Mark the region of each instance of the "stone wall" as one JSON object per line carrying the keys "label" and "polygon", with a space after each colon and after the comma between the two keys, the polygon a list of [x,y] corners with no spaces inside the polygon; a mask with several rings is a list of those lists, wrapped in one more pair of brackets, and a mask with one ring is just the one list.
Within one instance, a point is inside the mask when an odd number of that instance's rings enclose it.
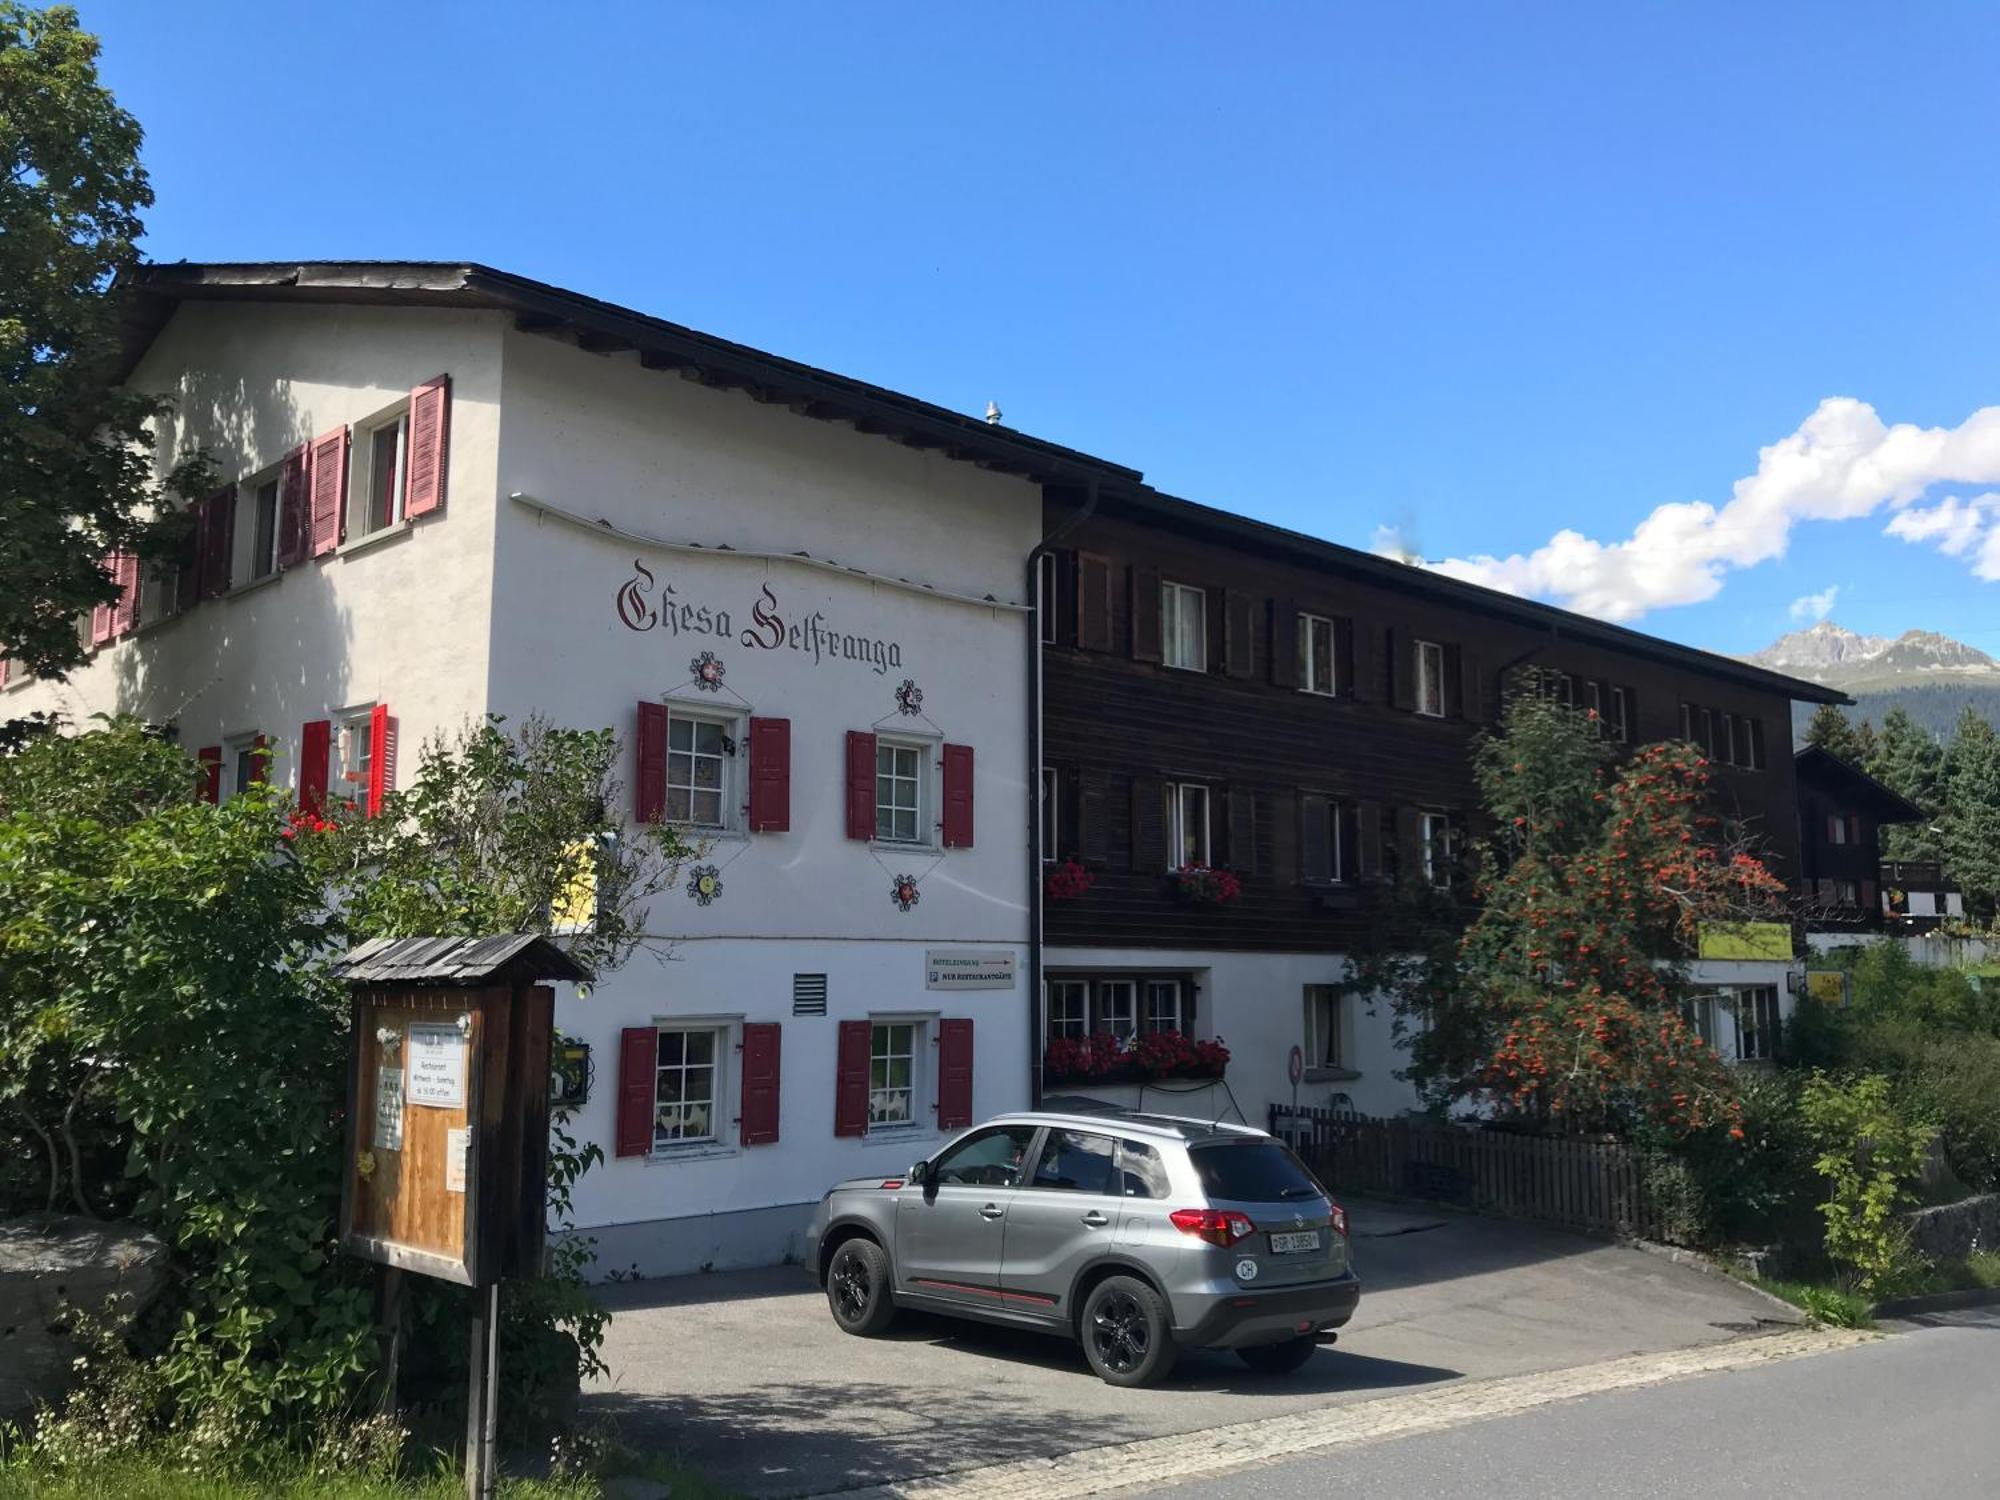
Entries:
{"label": "stone wall", "polygon": [[2000,1192],[1969,1198],[1959,1202],[1916,1211],[1907,1217],[1915,1247],[1934,1259],[1960,1259],[1975,1249],[2000,1249]]}

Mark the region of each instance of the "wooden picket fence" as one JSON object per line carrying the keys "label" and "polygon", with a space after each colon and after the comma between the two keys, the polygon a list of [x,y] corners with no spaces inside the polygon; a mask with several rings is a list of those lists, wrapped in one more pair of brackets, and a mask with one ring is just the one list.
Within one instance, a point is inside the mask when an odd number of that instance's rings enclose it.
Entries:
{"label": "wooden picket fence", "polygon": [[1646,1162],[1642,1153],[1615,1143],[1537,1137],[1399,1119],[1384,1119],[1311,1107],[1271,1106],[1269,1130],[1290,1143],[1333,1191],[1423,1198],[1497,1216],[1537,1221],[1592,1233],[1660,1240],[1672,1237],[1668,1217],[1646,1192]]}

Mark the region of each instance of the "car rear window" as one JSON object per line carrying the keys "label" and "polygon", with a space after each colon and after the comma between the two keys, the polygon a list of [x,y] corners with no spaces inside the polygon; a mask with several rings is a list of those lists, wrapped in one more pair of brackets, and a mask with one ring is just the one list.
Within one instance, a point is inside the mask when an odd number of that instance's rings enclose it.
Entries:
{"label": "car rear window", "polygon": [[1323,1189],[1290,1149],[1275,1141],[1256,1141],[1193,1147],[1188,1154],[1206,1193],[1212,1199],[1258,1203],[1293,1202],[1323,1194]]}

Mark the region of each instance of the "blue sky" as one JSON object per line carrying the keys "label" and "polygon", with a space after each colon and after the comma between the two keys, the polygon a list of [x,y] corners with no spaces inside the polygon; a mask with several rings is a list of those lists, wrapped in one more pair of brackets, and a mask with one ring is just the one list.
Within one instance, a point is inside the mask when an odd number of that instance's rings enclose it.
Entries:
{"label": "blue sky", "polygon": [[[1836,588],[1832,617],[1863,631],[1939,628],[2000,654],[1999,531],[2000,424],[1998,292],[2000,7],[1985,5],[671,5],[83,3],[110,83],[143,124],[156,192],[147,249],[156,259],[467,258],[548,280],[975,413],[997,399],[1010,425],[1142,468],[1161,488],[1358,546],[1390,527],[1425,557],[1700,645],[1748,651],[1793,626],[1792,602]],[[1562,528],[1614,545],[1662,505],[1723,502],[1832,397],[1835,405],[1728,516],[1668,510],[1637,549],[1541,548]]]}

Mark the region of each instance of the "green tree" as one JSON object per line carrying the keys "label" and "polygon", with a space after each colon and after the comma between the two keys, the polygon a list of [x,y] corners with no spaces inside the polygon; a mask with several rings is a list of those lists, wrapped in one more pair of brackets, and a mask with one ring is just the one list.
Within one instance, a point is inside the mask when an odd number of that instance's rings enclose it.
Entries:
{"label": "green tree", "polygon": [[1948,873],[1960,883],[1969,915],[1991,922],[2000,906],[2000,733],[1970,706],[1961,713],[1946,758],[1940,843]]}
{"label": "green tree", "polygon": [[1889,1289],[1900,1274],[1912,1266],[1913,1253],[1899,1213],[1907,1204],[1936,1128],[1927,1122],[1911,1119],[1897,1109],[1887,1077],[1872,1074],[1844,1082],[1816,1073],[1807,1083],[1800,1100],[1810,1139],[1819,1152],[1814,1165],[1827,1184],[1827,1197],[1820,1210],[1825,1219],[1827,1253],[1833,1261],[1848,1268],[1860,1292],[1871,1297]]}
{"label": "green tree", "polygon": [[114,549],[162,559],[177,546],[187,523],[168,497],[197,494],[209,481],[209,467],[198,455],[175,461],[156,483],[151,426],[161,404],[117,385],[123,282],[137,264],[142,213],[153,197],[138,155],[141,129],[97,79],[98,40],[80,29],[73,7],[34,9],[12,0],[0,0],[0,252],[0,589],[0,650],[38,672],[58,674],[82,661],[76,617],[117,596],[102,563]]}
{"label": "green tree", "polygon": [[1937,738],[1921,727],[1907,711],[1897,706],[1885,715],[1875,753],[1865,770],[1927,813],[1925,820],[1913,825],[1898,825],[1885,830],[1884,851],[1892,859],[1933,860],[1942,857],[1938,840],[1931,827],[1940,813],[1944,798],[1944,750]]}
{"label": "green tree", "polygon": [[1807,725],[1806,738],[1808,743],[1823,749],[1850,765],[1861,766],[1864,759],[1864,748],[1860,735],[1844,711],[1835,704],[1821,704]]}
{"label": "green tree", "polygon": [[1413,1056],[1410,1075],[1435,1107],[1466,1103],[1543,1126],[1584,1129],[1657,1127],[1676,1134],[1735,1122],[1734,1092],[1724,1067],[1683,1017],[1684,967],[1706,925],[1769,914],[1782,887],[1748,851],[1723,848],[1715,838],[1706,762],[1684,742],[1652,745],[1613,765],[1590,718],[1531,690],[1511,695],[1498,732],[1479,741],[1474,769],[1493,831],[1478,848],[1477,911],[1469,926],[1411,959],[1378,956],[1359,965],[1352,988],[1389,995]]}

